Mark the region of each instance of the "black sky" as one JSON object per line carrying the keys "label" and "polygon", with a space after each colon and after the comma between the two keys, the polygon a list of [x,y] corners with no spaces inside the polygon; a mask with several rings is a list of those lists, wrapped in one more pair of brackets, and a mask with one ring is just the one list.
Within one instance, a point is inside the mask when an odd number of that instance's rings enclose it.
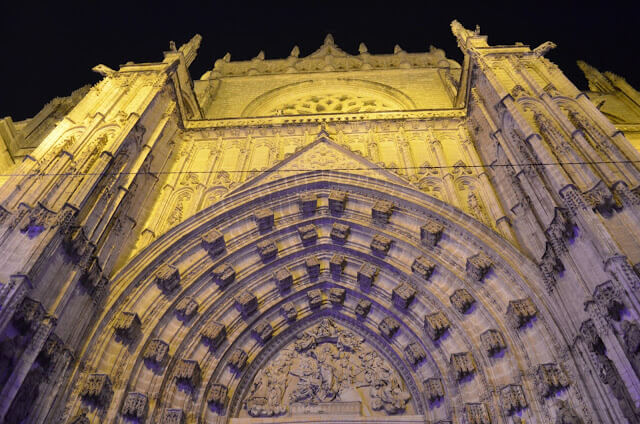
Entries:
{"label": "black sky", "polygon": [[640,88],[638,9],[623,4],[599,2],[596,7],[585,1],[519,1],[495,3],[479,0],[465,4],[456,0],[422,1],[413,4],[396,1],[343,2],[319,1],[276,2],[272,0],[256,3],[234,0],[211,2],[144,2],[86,1],[80,5],[68,5],[52,1],[37,5],[24,0],[14,0],[3,5],[0,23],[3,57],[0,63],[0,117],[10,115],[16,121],[33,116],[50,98],[67,95],[81,85],[98,82],[99,76],[90,69],[99,62],[114,68],[128,61],[141,62],[160,61],[171,39],[179,45],[198,32],[204,37],[198,57],[191,68],[192,78],[197,79],[229,50],[233,60],[246,60],[264,50],[267,58],[285,58],[296,43],[300,48],[302,57],[320,47],[326,33],[333,33],[337,45],[355,55],[360,42],[366,42],[370,53],[391,53],[396,43],[409,52],[426,52],[431,44],[444,49],[450,58],[461,61],[462,56],[449,29],[450,20],[456,18],[470,29],[478,23],[491,44],[511,44],[520,41],[533,47],[547,40],[555,41],[559,47],[548,55],[581,89],[586,88],[586,83],[575,63],[576,59],[582,59],[602,70],[609,70],[624,76],[635,88]]}

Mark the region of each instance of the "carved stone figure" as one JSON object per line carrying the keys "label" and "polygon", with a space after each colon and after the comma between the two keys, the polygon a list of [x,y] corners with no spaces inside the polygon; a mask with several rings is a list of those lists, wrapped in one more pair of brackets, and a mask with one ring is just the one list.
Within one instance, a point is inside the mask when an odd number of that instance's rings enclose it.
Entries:
{"label": "carved stone figure", "polygon": [[564,372],[557,364],[551,363],[538,365],[537,375],[539,391],[543,397],[549,397],[564,388],[569,386],[569,381]]}
{"label": "carved stone figure", "polygon": [[122,407],[122,414],[127,417],[138,419],[142,419],[146,416],[147,408],[147,396],[142,393],[129,392],[126,397]]}
{"label": "carved stone figure", "polygon": [[329,300],[332,304],[337,305],[341,305],[344,303],[346,296],[346,290],[342,288],[338,288],[334,287],[329,289]]}
{"label": "carved stone figure", "polygon": [[228,394],[228,390],[227,387],[221,384],[213,384],[210,389],[207,399],[208,403],[220,409],[222,409],[226,406]]}
{"label": "carved stone figure", "polygon": [[169,348],[169,344],[160,339],[153,339],[148,344],[143,355],[143,358],[156,364],[159,365],[163,364],[168,357]]}
{"label": "carved stone figure", "polygon": [[407,361],[413,365],[416,365],[423,361],[426,357],[426,354],[423,348],[416,342],[412,342],[405,347],[405,354]]}
{"label": "carved stone figure", "polygon": [[393,203],[386,201],[377,201],[372,208],[372,218],[375,224],[385,224],[388,222],[391,215],[393,211],[394,207]]}
{"label": "carved stone figure", "polygon": [[225,239],[222,233],[215,229],[211,229],[201,237],[201,242],[204,249],[213,257],[215,257],[222,253],[226,247]]}
{"label": "carved stone figure", "polygon": [[332,214],[339,214],[344,211],[347,198],[347,194],[345,192],[337,191],[331,191],[329,197],[329,209]]}
{"label": "carved stone figure", "polygon": [[378,327],[380,331],[384,336],[388,338],[392,338],[400,328],[400,325],[396,319],[387,315],[379,324]]}
{"label": "carved stone figure", "polygon": [[469,293],[466,289],[458,289],[450,296],[450,300],[453,307],[463,314],[467,312],[475,302],[475,300]]}
{"label": "carved stone figure", "polygon": [[281,267],[283,268],[278,269],[274,275],[277,285],[279,290],[284,291],[290,289],[293,283],[293,276],[289,270],[285,267]]}
{"label": "carved stone figure", "polygon": [[370,289],[379,271],[377,267],[367,262],[365,262],[358,271],[357,276],[357,281],[359,285],[362,289]]}
{"label": "carved stone figure", "polygon": [[622,322],[621,327],[623,334],[623,338],[624,344],[626,349],[629,354],[633,355],[637,354],[640,350],[640,328],[636,322],[631,322],[626,320]]}
{"label": "carved stone figure", "polygon": [[250,315],[256,311],[258,307],[258,300],[256,296],[251,292],[245,290],[236,295],[234,299],[235,299],[236,306],[238,309],[245,317]]}
{"label": "carved stone figure", "polygon": [[169,293],[176,289],[180,283],[180,277],[179,270],[175,267],[169,264],[163,264],[156,272],[156,283],[164,292]]}
{"label": "carved stone figure", "polygon": [[430,402],[434,402],[438,400],[443,398],[445,394],[444,388],[441,378],[430,378],[424,381],[425,394],[427,398]]}
{"label": "carved stone figure", "polygon": [[317,240],[318,236],[317,229],[315,225],[311,224],[307,224],[302,226],[298,227],[298,232],[302,242],[305,246],[313,243]]}
{"label": "carved stone figure", "polygon": [[253,417],[282,415],[288,411],[297,410],[297,406],[325,405],[323,409],[331,408],[331,404],[339,404],[345,402],[362,402],[373,411],[383,411],[389,414],[399,413],[405,409],[411,396],[403,389],[403,382],[387,361],[365,343],[364,339],[337,325],[329,318],[324,318],[317,324],[300,334],[295,342],[285,348],[255,375],[248,395],[244,400],[244,407],[248,414]]}
{"label": "carved stone figure", "polygon": [[260,209],[256,211],[254,215],[259,231],[264,232],[271,230],[274,224],[274,214],[272,210],[264,208],[266,209]]}
{"label": "carved stone figure", "polygon": [[464,408],[465,412],[466,419],[469,424],[491,424],[491,420],[488,409],[484,403],[467,403]]}
{"label": "carved stone figure", "polygon": [[15,327],[22,333],[30,332],[35,330],[45,316],[46,312],[41,303],[32,299],[25,297],[20,304],[13,315],[12,320]]}
{"label": "carved stone figure", "polygon": [[315,256],[310,256],[312,257],[307,257],[305,260],[305,265],[310,279],[311,278],[318,278],[318,277],[320,273],[320,264],[318,260]]}
{"label": "carved stone figure", "polygon": [[237,372],[241,371],[246,365],[248,360],[248,354],[242,349],[237,348],[232,350],[229,359],[229,364],[232,369]]}
{"label": "carved stone figure", "polygon": [[194,315],[197,311],[199,306],[198,302],[190,296],[186,296],[179,301],[176,306],[176,312],[185,318],[189,318]]}
{"label": "carved stone figure", "polygon": [[201,376],[201,370],[198,362],[194,360],[180,359],[176,366],[174,377],[178,383],[184,384],[188,386],[192,389],[194,389],[199,385]]}
{"label": "carved stone figure", "polygon": [[461,352],[459,353],[455,353],[451,355],[450,362],[455,376],[458,381],[476,372],[476,364],[473,356],[471,352]]}
{"label": "carved stone figure", "polygon": [[271,240],[263,240],[255,244],[257,249],[260,256],[263,261],[267,261],[271,260],[275,258],[278,252],[277,246],[275,242]]}
{"label": "carved stone figure", "polygon": [[516,300],[510,301],[507,310],[507,317],[513,328],[521,328],[529,323],[538,313],[536,306],[530,298]]}
{"label": "carved stone figure", "polygon": [[321,290],[317,289],[314,289],[307,292],[307,296],[309,304],[309,307],[313,309],[319,307],[322,303],[322,294]]}
{"label": "carved stone figure", "polygon": [[370,246],[373,251],[381,255],[386,255],[390,248],[392,243],[392,239],[380,234],[376,234],[373,238]]}
{"label": "carved stone figure", "polygon": [[300,195],[300,200],[302,212],[305,215],[311,215],[316,212],[317,204],[317,194],[307,192]]}
{"label": "carved stone figure", "polygon": [[337,254],[333,255],[330,261],[330,270],[332,275],[335,276],[340,276],[342,273],[346,265],[346,260],[344,256],[342,255]]}
{"label": "carved stone figure", "polygon": [[213,271],[213,278],[216,283],[222,288],[226,287],[234,281],[236,276],[236,272],[230,264],[226,263],[222,263],[216,267]]}
{"label": "carved stone figure", "polygon": [[363,299],[357,303],[355,310],[356,314],[362,318],[366,317],[370,311],[372,305],[370,301]]}
{"label": "carved stone figure", "polygon": [[506,386],[502,388],[500,392],[501,396],[501,401],[503,410],[509,415],[519,411],[527,407],[527,402],[525,398],[524,393],[522,386],[518,385],[511,384]]}
{"label": "carved stone figure", "polygon": [[111,382],[109,378],[106,374],[89,374],[87,377],[80,391],[80,395],[85,399],[87,399],[102,407],[106,407],[110,401],[113,392]]}
{"label": "carved stone figure", "polygon": [[141,322],[137,314],[132,312],[121,312],[114,321],[113,326],[117,336],[118,336],[123,340],[129,343],[133,342],[139,335],[141,328]]}
{"label": "carved stone figure", "polygon": [[492,265],[491,259],[485,254],[480,251],[477,255],[472,256],[467,259],[466,268],[467,273],[469,277],[472,281],[480,282],[488,272]]}
{"label": "carved stone figure", "polygon": [[330,235],[333,240],[339,242],[345,242],[348,237],[350,233],[350,226],[342,223],[337,222],[332,225],[332,229]]}
{"label": "carved stone figure", "polygon": [[288,321],[295,321],[297,317],[298,311],[293,302],[287,302],[282,305],[281,309],[282,313]]}
{"label": "carved stone figure", "polygon": [[166,409],[162,416],[162,424],[184,424],[184,412],[180,409]]}
{"label": "carved stone figure", "polygon": [[407,282],[404,282],[394,288],[392,292],[392,300],[395,306],[402,309],[406,309],[412,302],[416,295],[416,289],[412,285]]}
{"label": "carved stone figure", "polygon": [[450,321],[442,311],[439,311],[434,313],[426,315],[424,319],[425,329],[428,334],[433,341],[437,341],[450,327]]}
{"label": "carved stone figure", "polygon": [[506,344],[503,336],[501,332],[497,330],[493,329],[489,329],[481,334],[480,337],[482,344],[487,353],[491,358],[506,348]]}
{"label": "carved stone figure", "polygon": [[269,340],[270,340],[273,334],[273,327],[269,322],[265,321],[260,321],[254,328],[253,333],[256,338],[263,344]]}
{"label": "carved stone figure", "polygon": [[420,228],[420,232],[421,240],[424,245],[428,247],[432,247],[436,246],[442,235],[443,229],[444,231],[444,226],[436,221],[432,220],[428,220],[425,225]]}
{"label": "carved stone figure", "polygon": [[435,268],[435,264],[424,257],[419,255],[414,261],[411,268],[414,273],[415,273],[425,280],[429,279]]}

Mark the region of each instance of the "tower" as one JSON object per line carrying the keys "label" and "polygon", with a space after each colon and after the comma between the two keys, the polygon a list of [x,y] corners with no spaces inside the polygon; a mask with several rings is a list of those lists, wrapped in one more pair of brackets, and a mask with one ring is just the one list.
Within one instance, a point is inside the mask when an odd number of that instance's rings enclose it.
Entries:
{"label": "tower", "polygon": [[639,278],[633,265],[640,262],[638,93],[619,77],[581,64],[591,88],[582,93],[544,55],[554,44],[490,46],[485,36],[454,21],[450,26],[465,57],[461,66],[433,46],[427,53],[410,53],[397,46],[392,54],[371,54],[363,43],[355,56],[340,49],[329,34],[318,51],[301,58],[297,46],[286,59],[266,59],[263,51],[249,61],[233,61],[228,53],[197,81],[188,73],[201,41],[199,34],[179,48],[172,43],[162,62],[93,68],[104,77],[97,85],[52,102],[29,122],[0,121],[6,179],[0,189],[0,335],[0,414],[6,422],[69,423],[145,421],[157,423],[348,422],[482,423],[551,422],[637,422],[640,382]]}

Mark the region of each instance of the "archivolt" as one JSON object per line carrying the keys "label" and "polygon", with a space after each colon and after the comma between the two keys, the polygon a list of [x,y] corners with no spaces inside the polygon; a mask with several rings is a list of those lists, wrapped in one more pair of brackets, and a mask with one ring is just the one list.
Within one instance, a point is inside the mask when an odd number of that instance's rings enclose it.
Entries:
{"label": "archivolt", "polygon": [[[574,382],[569,396],[580,396],[580,382],[572,362],[558,356],[561,336],[544,301],[542,282],[534,265],[500,237],[455,208],[411,188],[368,178],[324,171],[290,177],[234,193],[175,227],[142,251],[114,277],[106,307],[81,355],[86,370],[75,369],[74,380],[79,384],[88,373],[107,373],[113,379],[115,396],[105,419],[117,421],[121,399],[129,392],[144,392],[150,400],[150,413],[156,423],[165,408],[182,408],[206,421],[216,414],[208,408],[206,399],[211,383],[221,383],[229,387],[231,402],[223,414],[238,413],[245,390],[266,356],[321,314],[331,314],[362,334],[378,334],[378,323],[386,316],[395,316],[402,324],[400,332],[388,341],[377,335],[378,344],[388,343],[385,355],[396,359],[414,398],[414,410],[432,420],[461,415],[464,402],[487,402],[493,417],[502,416],[497,395],[506,384],[520,384],[530,405],[524,415],[537,422],[546,414],[539,398],[531,371],[540,363],[564,363]],[[516,330],[504,319],[509,301],[530,297],[540,312],[532,327]],[[130,344],[123,344],[115,338],[111,323],[123,310],[140,314],[144,336]],[[180,391],[172,380],[179,359],[198,359],[204,380],[191,394]],[[311,310],[305,303],[308,289],[341,286],[348,291],[344,305]],[[479,368],[473,381],[459,384],[448,362],[451,353],[472,352]],[[142,361],[142,353],[151,340],[159,338],[170,344],[171,361],[163,368],[151,369]],[[424,333],[424,315],[443,310],[452,323],[448,336],[434,342]],[[225,322],[228,339],[214,352],[200,342],[200,330],[211,321]],[[474,281],[465,273],[466,259],[482,251],[489,256],[494,265],[482,282]],[[504,336],[508,349],[502,358],[489,357],[478,336],[487,329],[498,329]],[[163,293],[155,283],[155,272],[162,263],[169,263],[180,271],[180,286],[171,293]],[[420,384],[428,377],[442,378],[446,395],[443,405],[430,405],[421,394]],[[212,258],[201,246],[200,236],[213,228],[225,235],[226,251]],[[421,243],[420,227],[428,218],[444,225],[443,239],[433,248]],[[252,291],[260,301],[258,311],[245,318],[235,309],[234,296],[242,291]],[[417,290],[416,298],[406,310],[393,305],[392,291],[401,282],[410,282]],[[222,262],[231,264],[236,272],[235,281],[222,291],[211,279],[211,271]],[[238,377],[226,367],[229,351],[239,347],[249,354],[250,366]],[[465,314],[452,309],[449,295],[464,287],[476,300],[476,308]],[[358,269],[366,261],[381,269],[372,289],[362,290],[355,279]],[[394,202],[395,209],[388,224],[378,224],[371,219],[371,208],[378,199]],[[198,315],[189,320],[182,320],[174,313],[177,303],[187,295],[199,301]],[[402,362],[404,346],[417,341],[427,353],[427,360],[416,366]],[[434,273],[427,282],[411,271],[412,261],[422,255],[437,264]],[[290,292],[279,292],[273,280],[273,271],[286,266],[296,279]],[[267,207],[275,212],[275,225],[271,230],[259,232],[253,218],[254,211]],[[333,216],[326,203],[330,192],[338,189],[348,194],[345,212]],[[251,337],[252,328],[265,319],[274,327],[274,339],[263,345]],[[279,246],[276,259],[262,261],[254,246],[267,238]],[[318,209],[312,214],[304,215],[299,206],[299,195],[305,191],[318,195]],[[377,233],[392,238],[392,247],[385,256],[371,251],[370,242]],[[345,256],[348,266],[338,279],[326,270],[330,259],[336,252]],[[285,301],[294,301],[301,317],[294,325],[286,322],[278,312]],[[304,267],[304,259],[316,255],[324,269],[317,281],[309,278]],[[352,231],[346,242],[338,243],[329,236],[334,222],[348,224]],[[312,244],[302,244],[297,229],[304,224],[315,224],[319,238]],[[354,309],[358,299],[368,299],[374,305],[365,319],[357,319]],[[76,389],[69,401],[69,411],[76,410],[80,400]],[[530,355],[528,345],[537,345]]]}

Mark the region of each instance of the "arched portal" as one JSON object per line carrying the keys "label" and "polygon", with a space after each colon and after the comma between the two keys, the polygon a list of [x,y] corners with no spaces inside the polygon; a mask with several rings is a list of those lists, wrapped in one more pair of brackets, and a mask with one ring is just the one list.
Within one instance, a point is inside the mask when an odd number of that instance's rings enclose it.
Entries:
{"label": "arched portal", "polygon": [[[267,178],[255,178],[167,232],[133,258],[116,274],[102,315],[80,356],[83,367],[73,370],[74,386],[66,411],[71,415],[94,402],[83,388],[90,379],[107,379],[108,407],[94,409],[101,422],[124,422],[125,417],[138,414],[151,422],[179,422],[181,416],[189,422],[333,422],[338,416],[342,422],[436,422],[440,420],[479,422],[507,422],[514,413],[529,422],[550,422],[547,404],[556,396],[582,403],[584,390],[572,359],[558,347],[564,344],[551,311],[542,299],[543,283],[537,267],[497,234],[459,210],[396,179],[383,179],[384,173],[358,175],[347,170],[309,171],[299,167],[295,173],[278,172]],[[268,373],[275,372],[274,361],[282,361],[283,353],[294,359],[284,378],[285,386],[263,410],[255,405],[267,404],[261,384],[269,385]],[[329,318],[337,330],[328,339],[318,336],[317,326]],[[349,379],[338,374],[341,359],[350,359],[353,365]],[[339,344],[337,334],[348,334],[356,347]],[[295,348],[312,333],[316,347]],[[367,351],[378,359],[374,368],[362,358]],[[373,369],[381,375],[374,378],[360,375]]]}

